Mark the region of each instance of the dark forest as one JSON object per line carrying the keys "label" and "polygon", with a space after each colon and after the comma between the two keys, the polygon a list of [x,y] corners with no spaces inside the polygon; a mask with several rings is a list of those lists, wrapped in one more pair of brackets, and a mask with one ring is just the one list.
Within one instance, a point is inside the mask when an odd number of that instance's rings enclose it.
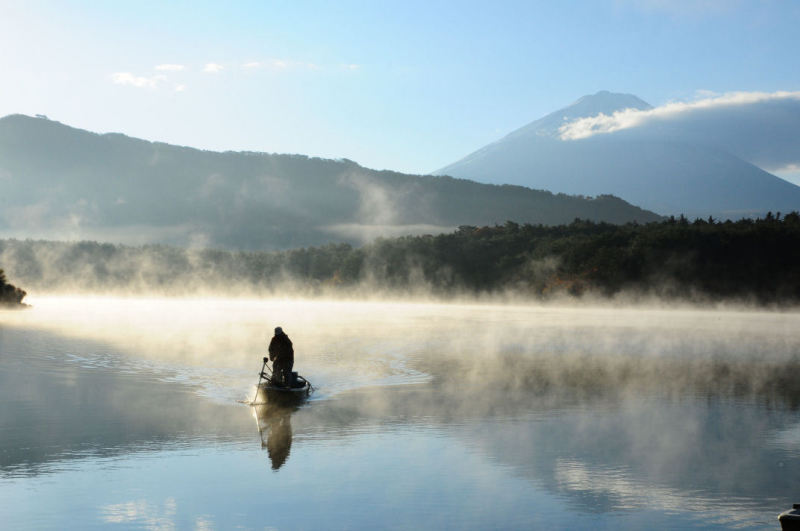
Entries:
{"label": "dark forest", "polygon": [[298,291],[308,294],[359,292],[376,289],[388,292],[426,294],[445,298],[456,295],[515,294],[523,297],[544,298],[567,294],[578,298],[589,294],[609,297],[624,293],[694,300],[746,300],[763,304],[800,302],[800,214],[793,212],[784,216],[769,214],[765,218],[728,221],[676,218],[644,224],[632,223],[617,225],[577,219],[568,225],[550,226],[512,223],[485,227],[463,226],[447,234],[380,239],[359,248],[345,243],[280,251],[191,250],[161,245],[127,246],[93,242],[72,243],[24,240],[0,240],[0,265],[28,290],[57,291],[133,291],[180,294],[202,291],[224,294],[250,292],[259,294]]}

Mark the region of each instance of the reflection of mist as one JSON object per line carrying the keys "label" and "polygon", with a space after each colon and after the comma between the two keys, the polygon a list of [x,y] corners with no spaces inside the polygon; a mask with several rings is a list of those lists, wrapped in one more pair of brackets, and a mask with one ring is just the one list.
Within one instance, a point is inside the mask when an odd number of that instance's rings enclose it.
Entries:
{"label": "reflection of mist", "polygon": [[357,390],[339,396],[334,400],[317,402],[305,411],[295,431],[295,438],[354,439],[365,433],[379,433],[393,441],[394,437],[386,434],[433,427],[441,429],[469,451],[566,500],[568,511],[592,514],[650,514],[649,519],[629,528],[658,528],[678,513],[690,520],[740,526],[762,526],[771,522],[779,511],[791,505],[800,468],[796,449],[772,437],[798,414],[775,406],[764,406],[747,401],[693,396],[644,398],[563,393],[557,390],[543,394],[518,390],[504,399],[502,393],[493,394],[463,381],[459,390],[430,384]]}
{"label": "reflection of mist", "polygon": [[122,524],[143,526],[148,529],[174,529],[177,510],[177,505],[174,498],[168,498],[161,504],[150,503],[146,500],[140,500],[107,505],[101,508],[102,521],[111,524]]}
{"label": "reflection of mist", "polygon": [[615,500],[614,510],[621,511],[643,510],[660,511],[671,513],[689,512],[697,514],[699,518],[726,527],[735,527],[750,526],[756,521],[765,526],[773,523],[764,518],[757,505],[741,499],[729,501],[712,498],[676,488],[649,485],[645,482],[633,480],[623,469],[610,469],[602,467],[590,467],[577,460],[558,459],[555,466],[554,478],[560,490],[580,498],[602,498]]}

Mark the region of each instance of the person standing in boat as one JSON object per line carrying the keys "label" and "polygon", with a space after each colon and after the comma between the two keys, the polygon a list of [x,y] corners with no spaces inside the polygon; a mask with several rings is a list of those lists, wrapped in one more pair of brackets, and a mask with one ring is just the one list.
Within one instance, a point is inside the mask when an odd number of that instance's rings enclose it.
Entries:
{"label": "person standing in boat", "polygon": [[293,367],[294,357],[294,353],[292,343],[288,336],[284,333],[281,327],[276,327],[268,348],[270,360],[273,362],[273,378],[282,385],[289,386],[291,381],[291,372]]}

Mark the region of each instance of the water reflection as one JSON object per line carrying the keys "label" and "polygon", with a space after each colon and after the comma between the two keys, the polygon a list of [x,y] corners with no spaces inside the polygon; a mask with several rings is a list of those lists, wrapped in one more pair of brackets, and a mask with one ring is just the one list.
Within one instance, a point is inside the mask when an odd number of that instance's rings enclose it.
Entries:
{"label": "water reflection", "polygon": [[177,505],[175,499],[170,497],[161,504],[151,503],[144,499],[107,505],[101,508],[101,517],[104,522],[110,524],[122,524],[128,526],[136,525],[149,529],[171,529],[175,527],[174,522],[177,512]]}
{"label": "water reflection", "polygon": [[[208,338],[201,326],[150,334],[153,345],[132,344],[133,355],[98,336],[92,341],[19,326],[0,329],[0,461],[0,497],[22,492],[11,483],[41,486],[38,476],[47,472],[49,482],[72,471],[112,482],[129,472],[136,477],[117,491],[85,486],[80,498],[104,497],[91,515],[107,523],[156,526],[201,512],[192,502],[201,484],[209,507],[205,520],[233,529],[237,517],[264,503],[262,494],[268,491],[276,520],[292,528],[285,504],[302,501],[306,511],[309,497],[317,496],[320,527],[330,523],[323,513],[340,514],[340,528],[368,527],[370,522],[383,522],[399,502],[410,508],[406,528],[429,522],[425,509],[434,505],[442,527],[459,527],[451,515],[462,514],[464,527],[530,528],[532,514],[569,513],[588,522],[603,518],[607,528],[696,528],[771,525],[780,511],[791,506],[800,469],[800,384],[790,376],[800,370],[797,316],[728,316],[712,313],[658,314],[626,327],[614,324],[624,313],[502,311],[477,327],[464,317],[484,313],[463,308],[436,309],[399,307],[396,313],[353,316],[342,310],[336,325],[307,326],[302,367],[322,389],[305,405],[262,401],[252,409],[218,397],[251,398],[263,337],[261,326],[235,328],[240,348],[196,347]],[[223,315],[232,320],[263,320],[256,304],[230,305],[218,310],[206,309],[209,317]],[[92,472],[92,465],[107,458],[128,460],[129,468]],[[179,462],[195,479],[162,476],[162,468]],[[335,512],[353,508],[353,488],[374,503],[362,511]],[[336,327],[343,321],[366,324],[348,334]],[[388,484],[393,489],[391,510],[379,494]],[[538,521],[542,528],[557,527],[558,515]],[[134,475],[151,460],[162,460],[146,474]],[[230,492],[242,483],[241,501]],[[276,474],[264,474],[267,457]],[[194,364],[181,364],[181,349]],[[332,336],[358,337],[346,344]],[[244,487],[257,482],[257,496]],[[264,527],[253,519],[243,527]]]}
{"label": "water reflection", "polygon": [[102,343],[60,337],[42,332],[0,327],[0,429],[0,476],[26,477],[57,469],[72,460],[110,457],[133,452],[153,452],[169,447],[178,447],[213,441],[232,441],[252,434],[252,426],[234,404],[220,404],[200,398],[191,383],[178,384],[170,382],[163,373],[132,368],[126,360]]}
{"label": "water reflection", "polygon": [[300,407],[296,405],[276,403],[272,402],[254,406],[258,429],[262,448],[266,448],[271,462],[272,470],[278,470],[287,460],[291,451],[292,439],[291,415]]}

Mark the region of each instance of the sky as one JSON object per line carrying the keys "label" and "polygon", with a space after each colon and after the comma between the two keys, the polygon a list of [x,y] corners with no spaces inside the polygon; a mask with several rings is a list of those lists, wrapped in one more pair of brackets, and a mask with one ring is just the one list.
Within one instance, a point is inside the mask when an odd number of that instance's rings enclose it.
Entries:
{"label": "sky", "polygon": [[69,125],[98,132],[119,132],[136,137],[211,150],[245,150],[351,159],[367,167],[415,173],[430,173],[540,117],[601,89],[634,94],[655,106],[698,100],[712,94],[800,91],[799,37],[800,2],[716,0],[578,0],[561,2],[379,1],[169,2],[0,0],[0,114],[42,114]]}

